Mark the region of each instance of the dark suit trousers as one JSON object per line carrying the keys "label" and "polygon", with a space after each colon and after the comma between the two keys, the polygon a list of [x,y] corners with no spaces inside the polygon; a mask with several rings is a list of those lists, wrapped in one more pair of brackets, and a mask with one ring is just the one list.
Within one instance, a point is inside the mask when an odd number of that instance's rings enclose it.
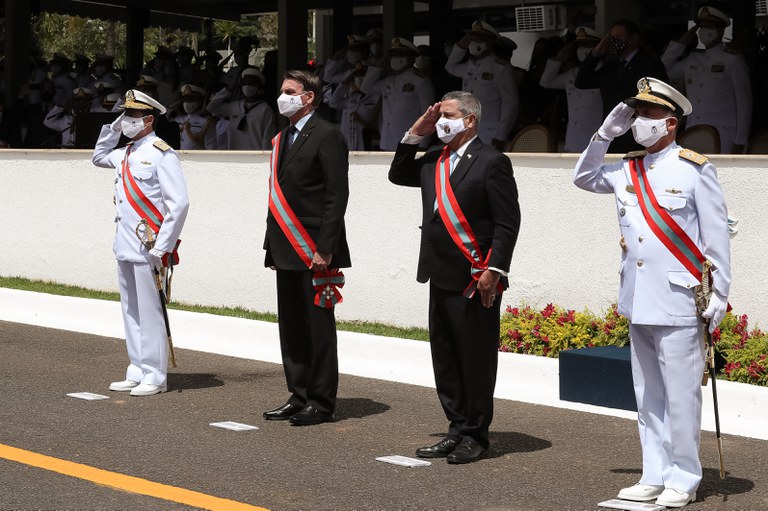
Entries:
{"label": "dark suit trousers", "polygon": [[493,414],[493,396],[497,373],[501,295],[497,296],[492,308],[483,307],[478,292],[469,301],[459,292],[439,289],[430,283],[429,327],[432,358],[438,396],[447,418],[450,422],[448,435],[454,437],[471,437],[484,447],[489,446],[488,433]]}
{"label": "dark suit trousers", "polygon": [[335,409],[338,384],[338,365],[336,328],[334,310],[321,308],[314,305],[315,292],[312,286],[312,272],[283,270],[277,269],[277,278],[278,317],[280,340],[283,363],[288,389],[293,394],[288,402],[295,405],[306,406],[311,405],[325,413],[333,413]]}

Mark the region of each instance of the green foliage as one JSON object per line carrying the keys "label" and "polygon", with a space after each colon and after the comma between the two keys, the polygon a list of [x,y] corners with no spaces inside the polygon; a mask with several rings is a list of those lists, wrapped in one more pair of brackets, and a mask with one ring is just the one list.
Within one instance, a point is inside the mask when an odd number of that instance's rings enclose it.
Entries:
{"label": "green foliage", "polygon": [[32,34],[43,58],[50,60],[54,53],[62,53],[72,59],[76,53],[84,54],[92,60],[97,53],[107,53],[115,56],[115,67],[121,67],[125,62],[125,25],[121,23],[105,21],[51,13],[42,13],[37,17],[32,18]]}
{"label": "green foliage", "polygon": [[768,386],[768,334],[764,333],[758,328],[749,329],[747,315],[736,316],[728,312],[724,319],[712,335],[715,342],[715,350],[727,361],[721,372],[728,380],[764,386]]}
{"label": "green foliage", "polygon": [[550,303],[543,310],[537,310],[528,306],[508,308],[501,318],[500,343],[500,351],[538,355],[556,358],[561,350],[610,345],[623,346],[629,342],[628,321],[618,313],[615,306],[608,309],[603,316],[599,317],[587,310],[579,313],[556,306]]}

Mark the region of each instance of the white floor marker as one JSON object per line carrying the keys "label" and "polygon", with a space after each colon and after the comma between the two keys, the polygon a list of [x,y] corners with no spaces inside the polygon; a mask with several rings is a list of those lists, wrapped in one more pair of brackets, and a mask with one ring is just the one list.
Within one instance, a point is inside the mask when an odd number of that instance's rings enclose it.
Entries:
{"label": "white floor marker", "polygon": [[70,393],[66,394],[67,396],[79,399],[88,400],[99,400],[110,399],[109,396],[101,395],[93,393],[87,392],[78,392],[74,393]]}
{"label": "white floor marker", "polygon": [[599,503],[598,506],[613,509],[629,511],[659,511],[667,508],[664,506],[649,502],[637,502],[619,499],[611,499]]}
{"label": "white floor marker", "polygon": [[239,431],[258,430],[258,427],[246,424],[230,421],[226,421],[222,422],[218,422],[210,423],[210,426],[212,426],[230,430],[235,431]]}
{"label": "white floor marker", "polygon": [[385,456],[374,458],[378,461],[381,461],[387,463],[408,467],[412,467],[427,466],[431,465],[431,462],[413,458],[397,455],[392,455],[390,456]]}

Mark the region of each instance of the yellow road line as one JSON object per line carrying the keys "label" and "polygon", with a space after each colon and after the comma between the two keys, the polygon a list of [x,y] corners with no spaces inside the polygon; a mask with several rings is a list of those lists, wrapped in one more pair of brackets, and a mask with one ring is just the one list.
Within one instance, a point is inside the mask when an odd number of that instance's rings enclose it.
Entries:
{"label": "yellow road line", "polygon": [[100,469],[0,444],[0,457],[9,460],[92,482],[101,485],[125,491],[183,504],[213,511],[270,511],[264,508],[226,499],[220,498],[186,489],[162,484],[140,478]]}

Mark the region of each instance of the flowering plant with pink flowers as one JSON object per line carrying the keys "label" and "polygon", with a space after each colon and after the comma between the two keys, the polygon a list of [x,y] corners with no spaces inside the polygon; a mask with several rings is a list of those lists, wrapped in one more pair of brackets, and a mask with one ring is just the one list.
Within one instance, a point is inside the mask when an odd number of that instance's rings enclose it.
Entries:
{"label": "flowering plant with pink flowers", "polygon": [[[562,308],[551,303],[539,310],[527,305],[507,308],[501,319],[499,351],[529,354],[557,358],[561,350],[603,346],[624,346],[629,344],[629,324],[627,319],[618,313],[615,303],[599,316],[587,310],[581,312]],[[734,381],[768,386],[768,335],[757,328],[749,329],[747,315],[738,316],[729,312],[713,335],[718,362],[718,377]]]}

